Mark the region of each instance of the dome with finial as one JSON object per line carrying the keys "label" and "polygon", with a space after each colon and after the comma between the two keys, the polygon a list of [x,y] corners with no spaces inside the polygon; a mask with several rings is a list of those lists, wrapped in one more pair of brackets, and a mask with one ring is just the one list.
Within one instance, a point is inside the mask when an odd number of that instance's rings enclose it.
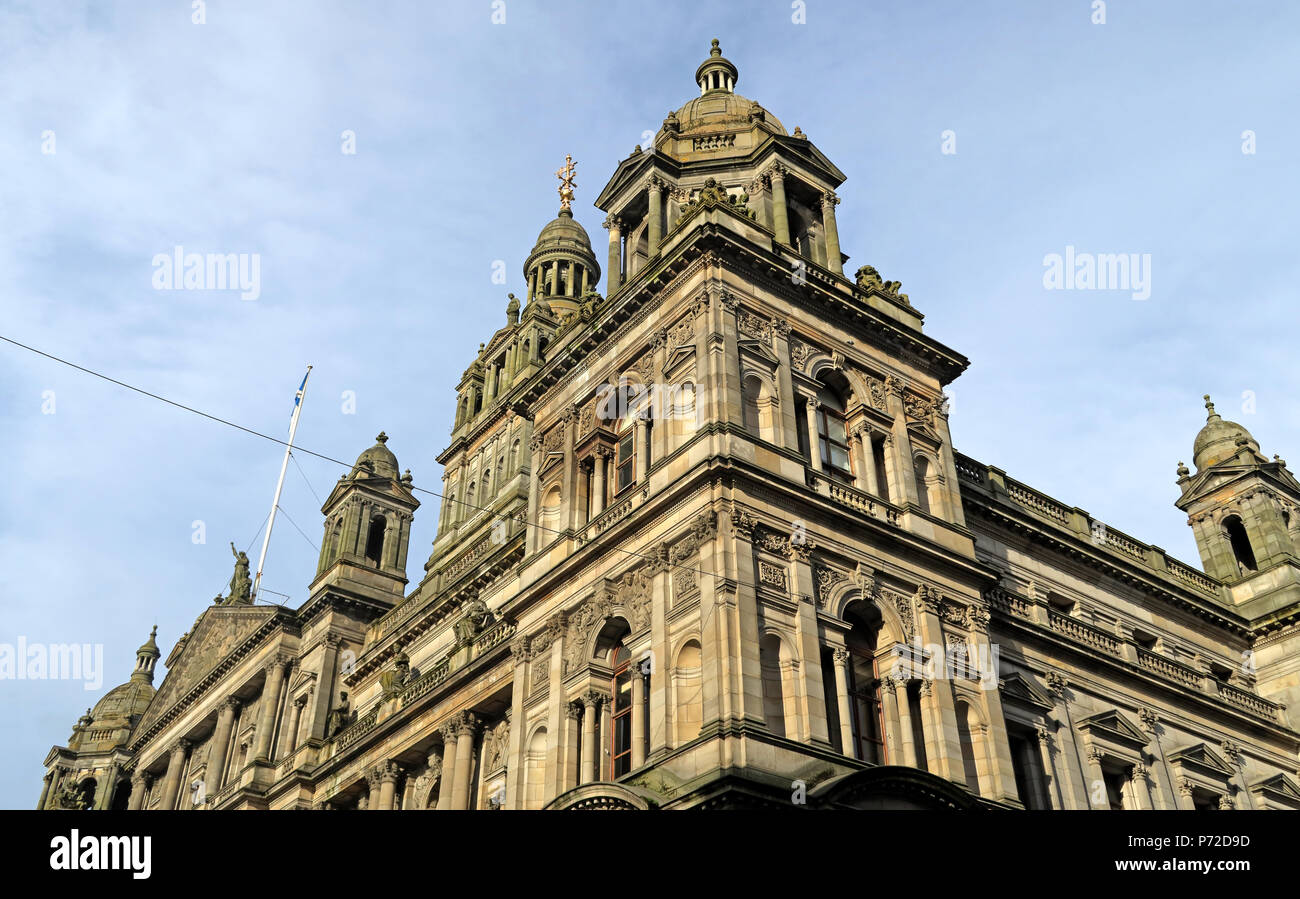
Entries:
{"label": "dome with finial", "polygon": [[1235,422],[1223,419],[1216,411],[1209,394],[1204,396],[1207,413],[1207,422],[1195,438],[1193,449],[1193,461],[1198,472],[1237,455],[1241,446],[1247,446],[1258,454],[1260,446],[1245,427]]}
{"label": "dome with finial", "polygon": [[353,477],[363,474],[374,477],[397,479],[399,475],[398,461],[393,453],[386,446],[387,436],[382,430],[376,438],[376,444],[362,453],[358,458],[353,469]]}
{"label": "dome with finial", "polygon": [[578,298],[588,289],[599,282],[601,271],[585,228],[575,220],[570,207],[574,196],[576,165],[567,155],[565,166],[555,173],[560,180],[561,207],[556,218],[543,227],[533,248],[524,264],[524,274],[529,286],[529,304],[544,300],[562,314],[576,310]]}
{"label": "dome with finial", "polygon": [[129,731],[145,712],[155,692],[152,682],[155,665],[161,655],[156,642],[156,624],[151,631],[149,638],[136,652],[137,659],[135,667],[128,681],[112,689],[97,702],[77,724],[84,734],[78,740],[78,745],[88,749],[81,742],[93,727],[97,742],[106,742],[117,745],[124,741]]}
{"label": "dome with finial", "polygon": [[[667,137],[691,141],[704,135],[756,127],[763,131],[784,136],[788,134],[781,122],[757,102],[735,93],[734,87],[738,80],[738,68],[729,60],[722,56],[718,39],[713,39],[709,57],[697,68],[695,78],[701,93],[674,112],[670,112],[656,138],[655,145],[659,146],[662,139]],[[710,144],[709,149],[713,151],[724,148]]]}

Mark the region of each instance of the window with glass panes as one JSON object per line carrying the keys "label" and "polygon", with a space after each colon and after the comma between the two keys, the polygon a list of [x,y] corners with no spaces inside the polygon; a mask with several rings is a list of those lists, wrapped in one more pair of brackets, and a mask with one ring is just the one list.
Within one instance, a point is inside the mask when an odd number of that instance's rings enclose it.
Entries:
{"label": "window with glass panes", "polygon": [[876,764],[886,764],[884,746],[882,713],[875,659],[871,656],[850,648],[849,680],[850,706],[852,712],[855,756],[861,760]]}
{"label": "window with glass panes", "polygon": [[817,412],[818,442],[823,467],[829,474],[851,482],[853,476],[851,468],[847,429],[843,413],[823,402],[819,402]]}
{"label": "window with glass panes", "polygon": [[614,650],[611,660],[614,671],[611,687],[613,701],[612,706],[611,777],[616,778],[628,772],[631,768],[632,728],[632,692],[634,683],[630,669],[630,652],[620,643]]}

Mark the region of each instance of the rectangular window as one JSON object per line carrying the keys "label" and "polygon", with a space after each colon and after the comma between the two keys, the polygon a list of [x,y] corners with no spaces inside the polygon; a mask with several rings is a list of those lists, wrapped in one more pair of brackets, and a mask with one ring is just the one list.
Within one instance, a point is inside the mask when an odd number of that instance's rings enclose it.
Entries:
{"label": "rectangular window", "polygon": [[854,755],[861,760],[874,764],[885,764],[883,719],[874,659],[860,655],[855,652],[851,656],[849,667],[850,691],[850,705],[853,716],[853,731],[856,745]]}
{"label": "rectangular window", "polygon": [[817,412],[818,437],[823,468],[830,474],[850,482],[853,477],[851,467],[847,433],[844,419],[834,411],[820,407]]}
{"label": "rectangular window", "polygon": [[631,770],[632,722],[631,714],[632,698],[632,677],[626,667],[615,677],[612,716],[613,739],[612,744],[612,777],[617,778]]}
{"label": "rectangular window", "polygon": [[635,428],[633,428],[619,440],[616,452],[616,494],[621,493],[635,482],[635,459],[636,451]]}

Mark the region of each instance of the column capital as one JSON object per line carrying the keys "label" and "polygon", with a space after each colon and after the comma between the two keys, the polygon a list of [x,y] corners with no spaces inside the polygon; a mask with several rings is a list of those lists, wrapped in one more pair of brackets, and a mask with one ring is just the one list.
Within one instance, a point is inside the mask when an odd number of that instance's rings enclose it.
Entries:
{"label": "column capital", "polygon": [[1052,737],[1051,730],[1043,723],[1038,723],[1035,727],[1038,740],[1041,746],[1050,750]]}
{"label": "column capital", "polygon": [[835,648],[833,651],[833,655],[834,661],[841,663],[847,663],[850,656],[849,650],[842,648]]}
{"label": "column capital", "polygon": [[588,690],[580,697],[581,701],[585,707],[594,711],[598,709],[604,699],[603,695],[594,690]]}
{"label": "column capital", "polygon": [[620,232],[625,224],[620,216],[611,214],[606,217],[602,224],[604,228],[613,232]]}
{"label": "column capital", "polygon": [[840,199],[836,193],[832,190],[823,191],[820,197],[821,204],[825,207],[829,207],[833,210],[834,206],[840,203]]}
{"label": "column capital", "polygon": [[565,711],[566,717],[571,720],[576,720],[582,717],[584,705],[580,700],[574,700],[567,703]]}
{"label": "column capital", "polygon": [[169,749],[169,754],[174,756],[179,754],[182,755],[187,752],[193,745],[191,741],[185,738],[179,738]]}
{"label": "column capital", "polygon": [[482,723],[479,717],[475,714],[471,712],[465,711],[456,716],[453,721],[456,733],[458,737],[468,736],[472,737],[476,735]]}
{"label": "column capital", "polygon": [[375,770],[381,782],[395,783],[404,772],[403,766],[392,760],[387,760],[379,764]]}

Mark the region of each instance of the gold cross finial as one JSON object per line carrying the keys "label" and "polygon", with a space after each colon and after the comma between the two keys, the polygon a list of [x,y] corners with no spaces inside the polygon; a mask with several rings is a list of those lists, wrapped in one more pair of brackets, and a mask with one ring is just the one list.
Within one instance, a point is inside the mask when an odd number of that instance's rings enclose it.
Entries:
{"label": "gold cross finial", "polygon": [[570,154],[566,154],[566,165],[555,173],[561,182],[558,189],[561,199],[561,210],[570,209],[574,194],[576,167]]}

